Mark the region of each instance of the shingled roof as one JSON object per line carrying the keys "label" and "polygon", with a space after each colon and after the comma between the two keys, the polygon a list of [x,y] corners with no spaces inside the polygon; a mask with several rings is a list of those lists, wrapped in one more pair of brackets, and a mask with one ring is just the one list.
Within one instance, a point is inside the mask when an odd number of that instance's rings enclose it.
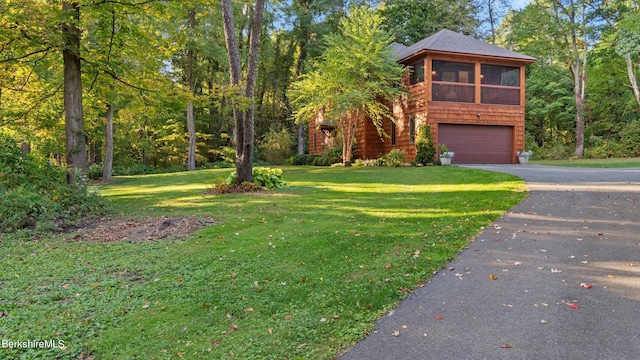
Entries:
{"label": "shingled roof", "polygon": [[465,54],[481,55],[495,57],[509,58],[531,62],[536,61],[535,58],[496,46],[474,38],[446,29],[444,29],[436,33],[407,47],[397,43],[391,44],[396,58],[400,61],[422,51],[435,51]]}

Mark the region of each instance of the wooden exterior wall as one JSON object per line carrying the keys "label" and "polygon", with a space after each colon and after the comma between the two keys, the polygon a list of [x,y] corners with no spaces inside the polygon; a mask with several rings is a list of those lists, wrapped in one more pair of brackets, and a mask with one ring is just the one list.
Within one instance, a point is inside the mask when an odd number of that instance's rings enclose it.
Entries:
{"label": "wooden exterior wall", "polygon": [[[416,151],[415,144],[410,141],[410,118],[415,118],[416,136],[418,127],[422,125],[430,125],[432,138],[437,147],[439,123],[454,124],[510,126],[514,128],[512,156],[512,163],[517,163],[516,151],[524,148],[525,128],[524,119],[525,89],[525,62],[506,59],[432,53],[422,53],[406,60],[406,64],[414,64],[422,58],[425,63],[425,78],[423,82],[410,86],[408,73],[403,80],[409,91],[409,96],[403,99],[399,99],[391,105],[396,123],[396,135],[395,144],[392,144],[392,120],[384,120],[383,127],[385,136],[381,137],[372,123],[368,119],[358,126],[356,133],[356,149],[353,157],[361,159],[374,159],[395,149],[404,150],[407,155],[407,161],[415,160]],[[475,103],[432,101],[431,60],[439,60],[475,63]],[[481,64],[503,65],[520,68],[520,105],[503,105],[481,104]],[[321,141],[325,135],[316,125],[309,125],[309,149],[311,154],[321,154],[327,141]]]}

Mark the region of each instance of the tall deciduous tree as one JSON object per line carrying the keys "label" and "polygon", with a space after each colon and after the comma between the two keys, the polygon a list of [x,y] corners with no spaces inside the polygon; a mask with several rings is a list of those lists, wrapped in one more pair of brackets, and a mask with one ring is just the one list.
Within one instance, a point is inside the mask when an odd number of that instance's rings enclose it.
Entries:
{"label": "tall deciduous tree", "polygon": [[636,72],[640,73],[640,1],[636,0],[620,0],[616,2],[607,2],[606,5],[612,7],[617,4],[616,10],[618,17],[616,22],[611,24],[616,31],[616,52],[624,58],[628,77],[630,82],[630,86],[640,110],[640,89],[637,78]]}
{"label": "tall deciduous tree", "polygon": [[63,53],[64,69],[64,100],[66,135],[66,149],[67,163],[71,170],[68,176],[68,181],[73,181],[74,172],[85,173],[88,165],[87,140],[84,125],[84,117],[82,99],[81,59],[80,55],[81,33],[79,26],[80,18],[80,7],[78,2],[62,1],[62,9],[67,21],[61,25],[64,43]]}
{"label": "tall deciduous tree", "polygon": [[114,110],[113,106],[110,102],[107,106],[106,116],[105,133],[105,152],[103,164],[103,181],[107,183],[111,181],[112,177],[113,157],[113,122]]}
{"label": "tall deciduous tree", "polygon": [[343,162],[346,167],[350,165],[355,126],[369,118],[382,136],[382,123],[385,118],[393,118],[387,104],[402,95],[403,91],[399,86],[404,69],[396,63],[389,45],[394,37],[383,29],[383,19],[375,10],[365,7],[355,7],[350,10],[349,16],[340,22],[339,34],[327,35],[324,52],[316,65],[316,70],[303,76],[300,80],[292,84],[289,94],[292,103],[296,108],[292,116],[299,122],[306,122],[320,116],[333,120],[338,126],[342,134],[343,144]]}
{"label": "tall deciduous tree", "polygon": [[[186,117],[187,119],[187,125],[189,137],[189,142],[187,166],[189,171],[195,170],[196,135],[194,113],[194,106],[193,101],[191,98],[187,105]],[[194,88],[195,86],[193,76],[193,72],[195,57],[195,51],[192,46],[188,46],[186,53],[186,62],[185,81],[191,97],[193,96]],[[191,32],[196,26],[196,18],[195,9],[191,8],[188,13],[188,27]]]}
{"label": "tall deciduous tree", "polygon": [[470,35],[477,33],[479,21],[477,16],[479,12],[474,0],[434,0],[426,1],[404,0],[390,0],[385,2],[382,11],[383,15],[386,19],[385,26],[390,32],[394,33],[396,41],[408,45],[416,42],[444,28]]}
{"label": "tall deciduous tree", "polygon": [[496,36],[498,24],[502,21],[503,18],[510,8],[510,0],[479,0],[477,4],[478,8],[485,14],[485,18],[483,20],[489,27],[489,35],[488,39],[492,44],[496,44]]}
{"label": "tall deciduous tree", "polygon": [[236,153],[236,164],[237,184],[253,181],[252,173],[254,140],[254,116],[255,110],[254,101],[255,86],[257,77],[258,55],[264,5],[264,0],[256,0],[252,13],[249,37],[249,47],[246,77],[243,83],[240,54],[235,31],[232,0],[222,0],[222,14],[226,45],[228,54],[231,86],[237,88],[241,88],[241,95],[248,99],[249,103],[246,107],[242,106],[240,101],[236,100],[233,106],[233,114],[235,126],[234,134]]}
{"label": "tall deciduous tree", "polygon": [[568,66],[573,76],[575,104],[575,156],[584,157],[585,123],[585,103],[587,80],[587,62],[590,42],[589,41],[590,21],[588,0],[535,0],[535,5],[545,10],[549,20],[560,30],[558,40],[564,45],[559,49],[563,52]]}

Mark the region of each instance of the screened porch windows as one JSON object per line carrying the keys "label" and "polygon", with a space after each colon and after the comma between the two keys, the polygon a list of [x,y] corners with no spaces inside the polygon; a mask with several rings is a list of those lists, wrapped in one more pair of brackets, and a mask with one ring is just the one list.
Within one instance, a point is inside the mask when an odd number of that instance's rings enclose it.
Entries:
{"label": "screened porch windows", "polygon": [[491,104],[512,105],[520,105],[520,68],[516,67],[482,64],[481,67],[481,103]]}
{"label": "screened porch windows", "polygon": [[475,65],[471,63],[454,62],[437,60],[432,60],[432,101],[445,101],[473,103],[475,101],[474,97]]}
{"label": "screened porch windows", "polygon": [[[437,101],[490,104],[509,105],[521,105],[520,67],[515,67],[499,65],[445,61],[441,60],[432,60],[431,67],[431,101]],[[479,69],[479,79],[475,78]]]}

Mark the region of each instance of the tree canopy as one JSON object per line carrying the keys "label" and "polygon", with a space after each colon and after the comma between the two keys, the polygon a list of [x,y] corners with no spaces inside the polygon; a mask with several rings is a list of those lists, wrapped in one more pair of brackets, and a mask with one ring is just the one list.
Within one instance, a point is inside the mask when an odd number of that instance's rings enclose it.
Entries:
{"label": "tree canopy", "polygon": [[370,119],[382,135],[382,120],[392,117],[387,104],[401,95],[400,81],[404,70],[395,60],[391,49],[392,35],[383,29],[383,18],[373,9],[363,6],[351,8],[347,17],[340,22],[338,34],[327,35],[324,51],[315,65],[315,69],[292,84],[289,95],[295,108],[292,116],[299,122],[309,121],[320,116],[339,125],[343,140],[343,162],[347,166],[351,160],[351,149],[356,123]]}
{"label": "tree canopy", "polygon": [[[331,0],[302,0],[266,4],[258,44],[254,98],[250,102],[239,86],[231,85],[220,1],[207,0],[169,1],[151,0],[111,1],[78,0],[61,2],[4,0],[0,2],[0,132],[11,135],[36,157],[80,169],[113,164],[113,172],[119,174],[190,169],[206,166],[234,166],[236,153],[234,109],[254,108],[254,144],[271,132],[287,132],[297,139],[297,149],[282,148],[285,153],[306,151],[306,133],[299,108],[293,107],[291,84],[301,78],[309,80],[322,62],[343,62],[328,44],[335,43],[351,2]],[[638,0],[534,0],[521,10],[511,10],[499,21],[507,8],[502,0],[468,0],[419,2],[406,0],[391,0],[375,5],[382,25],[394,40],[408,45],[445,28],[481,38],[537,58],[538,62],[527,67],[527,130],[538,147],[560,146],[575,149],[580,146],[578,133],[583,131],[585,156],[612,156],[626,134],[621,130],[638,121],[640,101],[637,79],[640,74],[640,13]],[[231,2],[241,68],[247,69],[255,2]],[[65,106],[65,83],[74,82],[74,100]],[[65,57],[69,66],[74,64],[74,78],[65,80]],[[251,151],[255,161],[265,161],[260,146]],[[344,98],[325,108],[327,113],[341,109]],[[357,96],[369,99],[375,88]],[[378,120],[373,106],[367,118]],[[70,153],[87,159],[69,159]],[[64,128],[73,122],[70,134]],[[628,157],[635,154],[616,152]],[[65,121],[66,112],[74,110]]]}

